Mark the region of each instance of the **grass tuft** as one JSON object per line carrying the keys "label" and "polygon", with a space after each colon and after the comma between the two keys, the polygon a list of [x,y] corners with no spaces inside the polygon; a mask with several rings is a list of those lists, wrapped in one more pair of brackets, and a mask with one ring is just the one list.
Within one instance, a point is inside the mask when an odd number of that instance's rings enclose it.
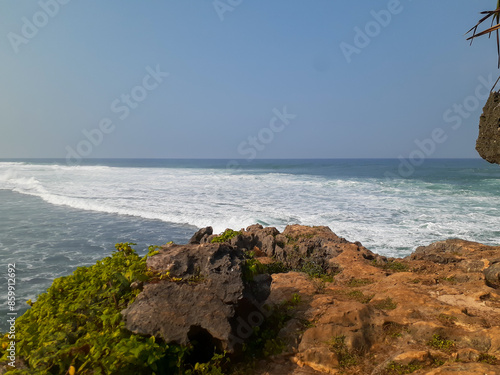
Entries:
{"label": "grass tuft", "polygon": [[449,352],[455,349],[456,345],[454,341],[448,340],[444,338],[438,334],[434,334],[431,339],[431,340],[428,341],[427,345],[435,349],[447,352]]}
{"label": "grass tuft", "polygon": [[337,356],[339,363],[339,368],[343,369],[357,365],[357,356],[347,348],[347,346],[345,343],[345,336],[341,335],[342,336],[336,336],[328,342],[330,351],[334,352]]}
{"label": "grass tuft", "polygon": [[385,299],[374,303],[374,307],[381,310],[392,310],[396,309],[397,305],[397,303],[393,301],[390,297],[388,297]]}

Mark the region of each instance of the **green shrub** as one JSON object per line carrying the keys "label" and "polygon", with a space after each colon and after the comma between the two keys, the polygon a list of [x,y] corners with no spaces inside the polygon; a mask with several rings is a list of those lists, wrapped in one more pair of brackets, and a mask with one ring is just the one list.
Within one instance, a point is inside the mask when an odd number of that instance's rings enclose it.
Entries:
{"label": "green shrub", "polygon": [[309,261],[304,262],[302,266],[295,271],[306,273],[309,277],[314,278],[318,278],[326,282],[333,282],[333,275],[329,273],[328,266],[319,264],[311,260],[307,260]]}
{"label": "green shrub", "polygon": [[395,322],[385,322],[383,326],[383,330],[387,336],[388,336],[392,338],[398,338],[403,336],[403,332],[408,332],[408,329],[403,325],[399,324]]}
{"label": "green shrub", "polygon": [[454,341],[448,340],[444,338],[438,334],[434,334],[431,339],[431,340],[428,341],[427,345],[439,350],[441,350],[447,352],[453,350],[456,346]]}
{"label": "green shrub", "polygon": [[254,277],[259,274],[267,273],[267,267],[258,261],[258,259],[252,257],[252,254],[247,254],[247,258],[243,264],[242,269],[242,276],[244,281],[252,281]]}
{"label": "green shrub", "polygon": [[301,295],[294,293],[290,300],[286,300],[277,305],[271,306],[264,306],[268,311],[268,315],[264,322],[259,326],[254,328],[254,332],[252,337],[244,346],[244,361],[243,365],[247,366],[252,363],[257,359],[263,358],[281,353],[286,348],[286,344],[278,337],[278,333],[283,329],[285,325],[292,317],[291,313],[301,302]]}
{"label": "green shrub", "polygon": [[226,229],[226,231],[220,235],[215,237],[211,240],[211,243],[222,243],[226,242],[235,237],[241,234],[241,231],[235,231],[231,229]]}
{"label": "green shrub", "polygon": [[[55,279],[52,285],[45,293],[41,294],[31,308],[17,320],[17,344],[18,356],[26,362],[31,371],[10,371],[9,374],[66,374],[72,365],[78,374],[153,374],[166,368],[175,367],[181,362],[186,349],[176,346],[169,346],[156,340],[155,337],[144,337],[132,334],[125,329],[120,312],[132,302],[140,291],[130,289],[130,284],[135,281],[144,281],[148,279],[146,264],[146,257],[140,258],[131,247],[132,243],[121,243],[116,245],[116,252],[91,266],[77,268],[72,275]],[[7,354],[3,353],[2,361],[6,359]],[[157,248],[151,248],[150,254]]]}
{"label": "green shrub", "polygon": [[[146,257],[156,254],[157,247],[151,246],[147,256],[140,258],[132,248],[133,243],[118,243],[112,255],[99,261],[94,266],[77,268],[72,275],[55,279],[53,283],[46,293],[41,294],[31,308],[16,320],[17,356],[27,364],[28,370],[11,370],[6,373],[12,375],[27,375],[66,374],[75,372],[79,375],[90,374],[94,375],[105,374],[127,375],[144,374],[222,374],[220,367],[224,355],[215,355],[213,360],[205,364],[188,364],[184,362],[191,348],[165,344],[162,340],[157,340],[154,336],[146,337],[134,334],[126,330],[120,312],[133,301],[140,291],[131,289],[130,284],[136,281],[140,282],[151,281],[157,278],[170,280],[176,282],[181,280],[147,271]],[[1,338],[0,361],[7,362],[5,346],[8,337]]]}
{"label": "green shrub", "polygon": [[491,365],[495,365],[499,364],[499,362],[497,358],[495,356],[484,353],[482,353],[479,355],[478,362],[486,363]]}
{"label": "green shrub", "polygon": [[292,270],[291,269],[291,268],[286,266],[283,262],[279,261],[275,261],[277,262],[270,263],[266,265],[266,273],[273,274],[282,273],[286,273]]}

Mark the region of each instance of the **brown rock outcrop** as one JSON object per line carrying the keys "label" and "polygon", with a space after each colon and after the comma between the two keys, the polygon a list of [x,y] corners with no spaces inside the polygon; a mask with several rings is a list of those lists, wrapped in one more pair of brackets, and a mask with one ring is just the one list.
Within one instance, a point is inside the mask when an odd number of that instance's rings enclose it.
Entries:
{"label": "brown rock outcrop", "polygon": [[[337,272],[337,266],[333,260],[343,252],[346,247],[354,249],[358,256],[371,260],[382,258],[364,247],[358,242],[352,243],[332,232],[330,228],[323,226],[310,227],[298,225],[288,225],[281,234],[276,228],[263,226],[258,224],[239,230],[240,234],[230,239],[227,243],[245,250],[258,250],[276,261],[281,262],[287,267],[294,269],[298,269],[305,266],[314,267],[327,273],[332,272]],[[206,235],[201,239],[200,243],[209,243],[216,235]]]}
{"label": "brown rock outcrop", "polygon": [[[420,248],[413,254],[403,259],[388,259],[375,255],[358,243],[351,243],[336,236],[329,230],[290,225],[282,234],[287,233],[283,259],[289,259],[286,250],[297,239],[306,250],[301,254],[324,254],[326,263],[335,267],[328,269],[337,272],[333,282],[325,282],[298,272],[274,274],[268,304],[276,304],[297,294],[301,296],[302,302],[293,312],[292,319],[279,335],[287,344],[290,361],[297,365],[290,372],[307,369],[316,374],[373,374],[388,375],[404,373],[423,374],[500,374],[500,296],[494,288],[498,276],[496,263],[500,253],[500,248],[457,239],[444,241]],[[272,370],[272,360],[267,362],[259,374],[279,374]],[[488,286],[485,274],[489,276]]]}
{"label": "brown rock outcrop", "polygon": [[487,285],[491,287],[496,289],[500,288],[500,261],[497,263],[495,263],[484,270],[485,280]]}
{"label": "brown rock outcrop", "polygon": [[[358,242],[353,243],[335,235],[328,227],[289,226],[281,233],[275,229],[253,224],[223,244],[212,244],[211,240],[217,237],[208,230],[200,231],[194,240],[202,244],[181,246],[170,245],[148,261],[148,265],[155,270],[169,270],[171,277],[190,277],[197,266],[211,270],[203,283],[191,285],[166,281],[147,285],[126,314],[129,329],[146,334],[139,322],[146,319],[155,332],[181,343],[187,342],[194,333],[185,329],[174,334],[172,330],[192,326],[205,330],[219,348],[231,348],[230,339],[249,317],[251,308],[237,321],[240,301],[263,300],[269,306],[283,306],[283,301],[300,301],[288,309],[289,318],[275,338],[283,344],[283,353],[257,362],[257,375],[306,374],[360,374],[389,375],[406,373],[421,374],[500,374],[500,307],[499,280],[500,248],[457,239],[443,241],[420,247],[411,255],[403,259],[387,258],[374,254]],[[241,273],[231,273],[242,267],[243,254],[250,251],[263,264],[282,273],[273,273],[270,293],[266,289],[267,275],[257,275],[253,284],[243,282]],[[208,298],[216,306],[210,313],[194,311],[204,309]],[[243,306],[259,305],[255,302]],[[193,261],[193,254],[200,255]],[[257,308],[261,313],[268,310]]]}
{"label": "brown rock outcrop", "polygon": [[483,109],[483,113],[480,117],[479,130],[479,134],[476,143],[476,149],[482,158],[491,163],[500,164],[500,92],[491,92],[489,97]]}

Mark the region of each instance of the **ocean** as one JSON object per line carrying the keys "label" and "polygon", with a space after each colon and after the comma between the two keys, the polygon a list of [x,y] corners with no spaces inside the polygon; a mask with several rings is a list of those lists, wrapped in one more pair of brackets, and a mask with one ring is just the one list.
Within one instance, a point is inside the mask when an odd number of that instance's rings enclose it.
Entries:
{"label": "ocean", "polygon": [[[335,233],[351,241],[358,241],[374,252],[388,256],[406,256],[419,246],[450,238],[459,238],[495,245],[500,243],[500,167],[478,159],[427,160],[420,166],[402,165],[400,160],[379,159],[291,160],[269,160],[241,161],[238,168],[229,168],[227,160],[199,160],[95,159],[82,162],[76,166],[68,166],[65,160],[0,160],[0,250],[4,279],[0,302],[0,315],[7,316],[7,263],[16,263],[16,308],[20,313],[29,307],[24,302],[47,290],[54,278],[70,274],[76,267],[94,264],[98,260],[111,254],[116,242],[135,242],[139,254],[146,254],[148,245],[160,245],[170,241],[185,243],[198,228],[211,225],[217,233],[229,228],[239,229],[255,223],[284,229],[287,224],[328,225]],[[6,317],[0,324],[2,332],[6,327]]]}

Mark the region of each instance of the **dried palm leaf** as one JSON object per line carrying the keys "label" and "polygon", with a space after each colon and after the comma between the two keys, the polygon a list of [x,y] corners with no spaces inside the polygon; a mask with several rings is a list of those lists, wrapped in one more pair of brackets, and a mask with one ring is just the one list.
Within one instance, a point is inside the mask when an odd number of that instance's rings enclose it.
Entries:
{"label": "dried palm leaf", "polygon": [[[498,64],[498,68],[500,68],[500,37],[499,33],[500,25],[500,0],[497,0],[497,9],[492,11],[486,11],[479,13],[486,15],[480,19],[476,25],[466,32],[466,35],[472,32],[472,36],[468,37],[467,40],[473,41],[475,37],[476,38],[488,34],[491,38],[491,33],[495,31],[497,46]],[[479,26],[491,17],[491,26],[485,30],[478,33],[477,31]],[[493,24],[496,22],[496,25]]]}

